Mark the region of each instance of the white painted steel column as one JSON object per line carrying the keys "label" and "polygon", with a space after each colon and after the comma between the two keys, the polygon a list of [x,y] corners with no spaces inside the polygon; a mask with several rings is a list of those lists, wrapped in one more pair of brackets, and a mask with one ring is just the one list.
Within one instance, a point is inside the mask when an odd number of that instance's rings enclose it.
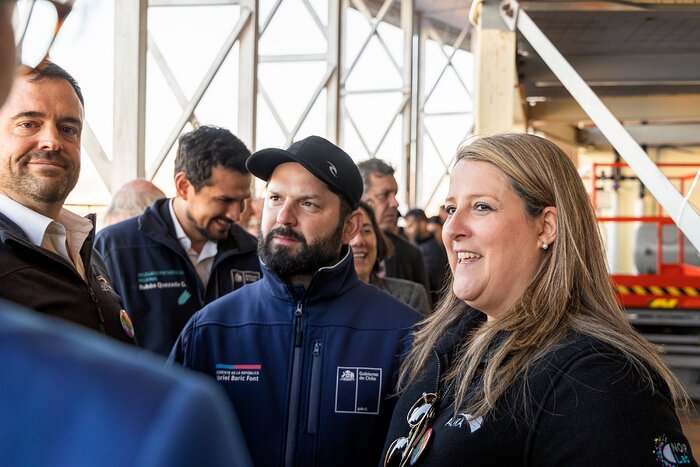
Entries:
{"label": "white painted steel column", "polygon": [[404,43],[402,71],[403,85],[403,94],[407,102],[402,111],[402,153],[401,164],[404,176],[404,180],[402,182],[406,188],[406,201],[410,208],[415,206],[416,199],[415,176],[415,170],[412,163],[412,112],[413,108],[412,101],[414,97],[413,92],[413,58],[414,20],[414,0],[401,0],[401,5],[400,16],[401,26],[404,36]]}
{"label": "white painted steel column", "polygon": [[475,95],[475,122],[474,135],[494,134],[512,131],[514,120],[514,92],[516,85],[516,42],[515,33],[506,27],[500,17],[498,3],[491,1],[487,1],[481,4],[481,15],[476,29],[473,52],[475,57],[476,66]]}
{"label": "white painted steel column", "polygon": [[596,125],[611,144],[635,172],[648,190],[662,206],[671,218],[696,248],[700,251],[700,216],[652,161],[641,147],[629,134],[622,125],[531,19],[519,6],[518,2],[511,0],[502,1],[501,11],[503,19],[512,31],[516,27]]}
{"label": "white painted steel column", "polygon": [[343,0],[328,0],[327,52],[327,61],[328,67],[334,69],[333,73],[330,77],[326,86],[326,138],[342,147],[340,127],[341,128],[342,109],[341,100],[341,76],[343,52],[343,43],[345,8],[347,7],[347,2]]}
{"label": "white painted steel column", "polygon": [[243,0],[240,4],[241,9],[247,9],[251,16],[239,35],[239,71],[238,78],[239,82],[238,99],[238,122],[237,135],[252,152],[256,150],[257,102],[258,82],[257,78],[258,62],[258,0]]}
{"label": "white painted steel column", "polygon": [[146,82],[147,22],[148,0],[115,0],[114,76],[120,78],[114,80],[113,146],[111,169],[111,183],[107,188],[112,191],[131,179],[145,176],[145,132]]}

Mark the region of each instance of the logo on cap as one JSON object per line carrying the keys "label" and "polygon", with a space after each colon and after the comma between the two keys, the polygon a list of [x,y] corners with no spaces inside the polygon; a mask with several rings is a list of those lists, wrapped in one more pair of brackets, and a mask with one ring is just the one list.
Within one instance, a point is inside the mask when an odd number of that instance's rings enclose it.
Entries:
{"label": "logo on cap", "polygon": [[329,170],[334,177],[337,178],[337,170],[335,166],[329,161],[327,161],[327,162],[329,166]]}

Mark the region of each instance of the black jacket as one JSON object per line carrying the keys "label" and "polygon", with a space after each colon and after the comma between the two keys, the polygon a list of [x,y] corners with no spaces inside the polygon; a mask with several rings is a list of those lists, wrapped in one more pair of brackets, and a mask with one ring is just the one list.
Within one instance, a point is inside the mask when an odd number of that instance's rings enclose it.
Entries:
{"label": "black jacket", "polygon": [[399,278],[416,282],[424,286],[426,290],[430,290],[429,283],[424,261],[420,250],[414,245],[407,240],[389,231],[384,231],[385,235],[392,243],[394,249],[394,253],[392,257],[385,260],[385,264],[386,276]]}
{"label": "black jacket", "polygon": [[248,283],[252,283],[261,277],[260,267],[256,252],[257,244],[255,238],[235,224],[231,226],[229,236],[218,242],[218,248],[208,283],[203,285],[195,268],[177,238],[169,209],[170,199],[156,200],[142,215],[107,227],[97,234],[95,247],[102,255],[126,310],[134,321],[137,345],[167,356],[181,331],[191,316],[204,305]]}
{"label": "black jacket", "polygon": [[[133,332],[128,323],[122,322],[120,301],[112,286],[102,258],[93,249],[94,227],[82,246],[80,253],[85,269],[87,282],[80,276],[73,265],[59,255],[33,244],[27,237],[21,228],[0,212],[0,297],[20,304],[45,314],[62,318],[98,331],[123,342],[133,343],[133,338],[128,334]],[[94,214],[88,216],[94,226]]]}
{"label": "black jacket", "polygon": [[[509,390],[485,419],[475,419],[465,412],[455,414],[451,399],[454,391],[447,390],[447,402],[440,404],[436,417],[432,424],[433,434],[427,448],[415,465],[448,467],[465,465],[486,466],[629,466],[696,465],[669,396],[667,387],[663,383],[650,387],[643,382],[637,370],[630,367],[619,352],[590,337],[574,334],[539,362],[526,380],[530,394],[525,404],[519,390]],[[481,319],[472,309],[468,316],[449,331],[437,347],[423,377],[404,392],[396,406],[384,451],[394,439],[408,435],[407,411],[423,392],[435,392],[452,359],[455,348]],[[516,381],[516,387],[522,388],[525,381]]]}
{"label": "black jacket", "polygon": [[429,280],[429,290],[431,299],[434,304],[438,302],[440,297],[440,292],[448,275],[449,268],[447,254],[444,246],[439,243],[431,233],[423,239],[417,239],[416,243],[423,257],[427,271]]}

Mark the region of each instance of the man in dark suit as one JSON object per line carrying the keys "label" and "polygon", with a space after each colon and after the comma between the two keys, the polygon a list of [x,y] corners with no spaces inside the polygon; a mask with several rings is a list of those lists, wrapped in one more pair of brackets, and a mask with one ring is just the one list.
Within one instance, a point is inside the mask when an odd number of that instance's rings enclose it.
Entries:
{"label": "man in dark suit", "polygon": [[358,167],[363,179],[364,190],[362,200],[368,203],[374,210],[380,227],[389,239],[393,252],[385,261],[384,268],[386,276],[404,279],[422,284],[429,291],[429,283],[423,258],[419,249],[401,235],[397,223],[399,215],[398,209],[399,205],[397,198],[398,187],[394,174],[394,169],[386,162],[380,159],[375,158],[359,162]]}

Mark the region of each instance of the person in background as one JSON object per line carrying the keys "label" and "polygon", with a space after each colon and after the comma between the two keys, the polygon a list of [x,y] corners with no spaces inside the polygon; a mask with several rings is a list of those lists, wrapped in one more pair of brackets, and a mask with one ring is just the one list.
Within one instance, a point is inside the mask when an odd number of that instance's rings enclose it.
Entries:
{"label": "person in background", "polygon": [[441,297],[443,289],[448,272],[448,264],[447,255],[444,246],[440,243],[436,241],[434,236],[428,229],[428,219],[425,213],[422,209],[412,209],[406,213],[404,217],[406,221],[405,231],[407,235],[419,248],[423,256],[429,276],[430,292],[432,303],[437,304]]}
{"label": "person in background", "polygon": [[432,216],[428,218],[427,229],[433,236],[433,237],[440,246],[444,248],[444,245],[442,239],[442,232],[443,222],[439,216]]}
{"label": "person in background", "polygon": [[383,275],[409,280],[421,284],[429,291],[429,283],[424,262],[420,250],[399,234],[398,220],[399,214],[398,208],[399,204],[397,199],[398,187],[394,174],[394,169],[386,162],[380,159],[373,158],[361,162],[357,165],[363,179],[363,193],[362,200],[374,209],[377,222],[391,244],[394,254],[385,258],[383,266]]}
{"label": "person in background", "polygon": [[[0,366],[3,376],[0,397],[0,466],[50,465],[58,467],[82,465],[123,466],[252,466],[236,417],[220,388],[203,378],[165,367],[161,360],[147,356],[143,351],[120,344],[67,321],[55,319],[0,299]],[[12,85],[16,64],[12,21],[15,1],[0,1],[0,107],[4,102]],[[48,302],[53,291],[42,284],[31,284],[31,290]],[[44,175],[61,171],[47,167]]]}
{"label": "person in background", "polygon": [[260,197],[255,199],[250,199],[247,204],[245,209],[238,223],[241,227],[249,233],[257,238],[259,232],[262,210],[262,203],[263,201]]}
{"label": "person in background", "polygon": [[288,150],[273,148],[258,151],[250,157],[246,165],[255,176],[267,181],[258,250],[264,272],[262,280],[218,299],[195,314],[184,329],[169,359],[212,376],[225,388],[238,414],[256,466],[368,466],[377,464],[394,404],[393,392],[401,356],[407,349],[410,329],[422,316],[395,298],[359,280],[354,269],[353,258],[347,243],[359,232],[360,214],[357,210],[362,192],[362,179],[352,159],[343,150],[319,136],[310,136],[291,145]]}
{"label": "person in background", "polygon": [[0,297],[23,305],[43,313],[72,321],[124,342],[133,342],[134,330],[128,315],[121,307],[120,300],[113,288],[103,261],[93,249],[95,218],[93,214],[84,218],[63,208],[64,201],[75,186],[80,172],[80,145],[84,114],[82,93],[75,79],[63,69],[50,61],[44,61],[36,67],[16,76],[10,94],[0,110]]}
{"label": "person in background", "polygon": [[103,256],[124,305],[135,323],[137,344],[166,357],[188,319],[205,304],[260,278],[260,268],[257,256],[255,239],[237,224],[251,193],[251,176],[244,164],[250,153],[243,143],[228,130],[212,126],[203,126],[180,137],[175,163],[176,198],[156,200],[141,216],[105,228],[98,233],[95,244]]}
{"label": "person in background", "polygon": [[658,349],[634,330],[615,298],[593,209],[582,181],[571,159],[553,143],[534,135],[508,134],[481,138],[460,149],[452,172],[445,205],[448,219],[442,230],[452,273],[452,288],[448,297],[415,335],[414,344],[401,369],[400,396],[385,447],[384,465],[462,466],[465,459],[478,466],[573,466],[622,465],[629,466],[696,465],[675,411],[688,401],[683,386],[661,360]]}
{"label": "person in background", "polygon": [[165,193],[152,183],[143,179],[136,179],[126,183],[119,188],[113,195],[110,203],[106,209],[104,215],[103,227],[105,227],[138,215],[142,214],[145,209],[157,200],[166,197]]}
{"label": "person in background", "polygon": [[427,292],[421,284],[402,279],[387,277],[382,278],[377,275],[380,262],[384,259],[387,249],[387,241],[378,226],[372,209],[366,202],[360,202],[359,209],[362,214],[362,220],[359,232],[351,239],[350,244],[353,254],[355,269],[360,279],[366,283],[371,284],[397,298],[423,314],[428,315],[431,311]]}

